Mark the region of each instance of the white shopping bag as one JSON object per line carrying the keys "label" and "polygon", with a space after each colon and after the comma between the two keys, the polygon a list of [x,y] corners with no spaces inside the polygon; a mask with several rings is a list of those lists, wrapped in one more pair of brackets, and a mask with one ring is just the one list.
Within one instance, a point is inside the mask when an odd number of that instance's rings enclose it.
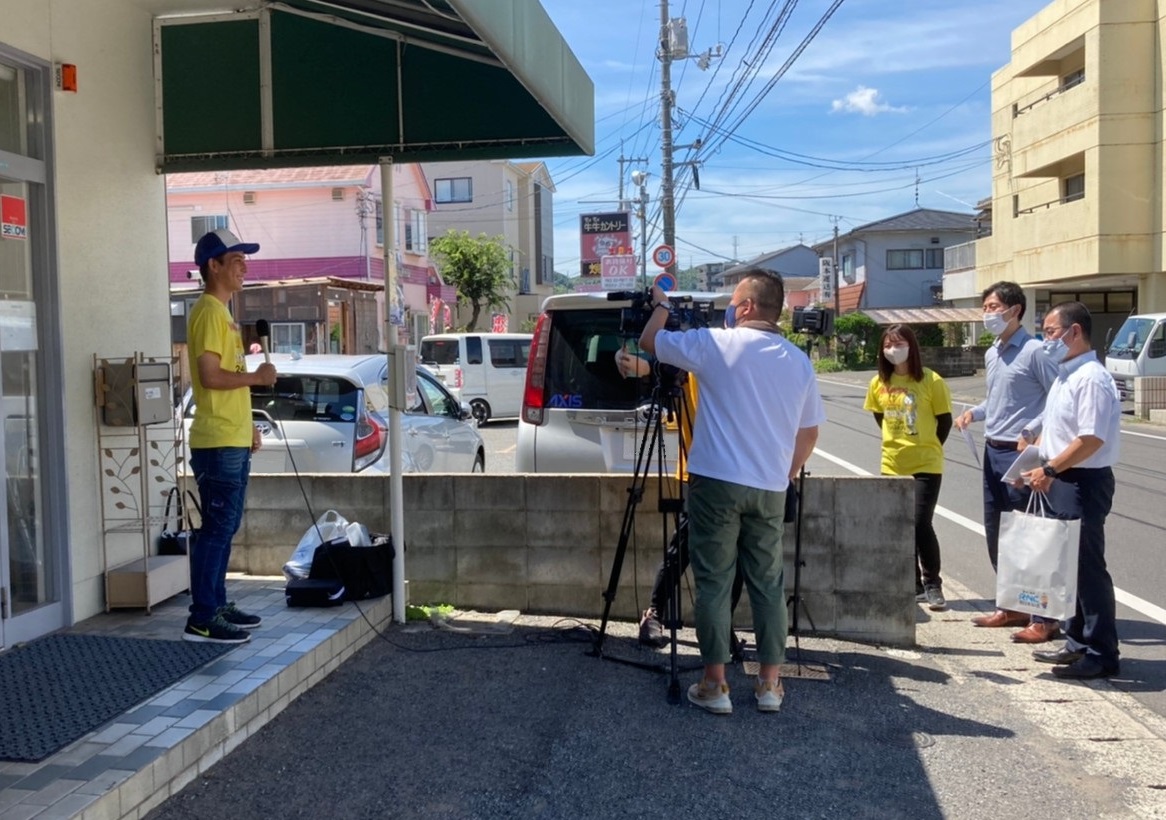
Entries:
{"label": "white shopping bag", "polygon": [[328,510],[306,531],[289,560],[282,568],[288,581],[308,578],[316,549],[323,544],[338,538],[346,537],[349,522],[335,510]]}
{"label": "white shopping bag", "polygon": [[1043,493],[1032,492],[1026,512],[1008,512],[1001,515],[998,558],[996,604],[999,609],[1016,611],[1064,621],[1075,613],[1077,584],[1080,520],[1063,520],[1049,517]]}

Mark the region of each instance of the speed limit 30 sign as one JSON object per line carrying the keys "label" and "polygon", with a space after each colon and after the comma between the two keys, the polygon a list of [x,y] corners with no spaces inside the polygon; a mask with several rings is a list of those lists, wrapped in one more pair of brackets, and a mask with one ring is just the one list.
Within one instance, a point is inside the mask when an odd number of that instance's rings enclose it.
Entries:
{"label": "speed limit 30 sign", "polygon": [[652,257],[654,264],[659,267],[666,268],[672,265],[675,260],[675,251],[671,246],[664,244],[658,246],[653,250]]}

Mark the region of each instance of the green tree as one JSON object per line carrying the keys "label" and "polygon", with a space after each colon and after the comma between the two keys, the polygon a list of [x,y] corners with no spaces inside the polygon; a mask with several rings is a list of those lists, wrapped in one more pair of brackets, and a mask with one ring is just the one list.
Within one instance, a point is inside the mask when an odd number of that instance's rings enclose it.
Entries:
{"label": "green tree", "polygon": [[575,284],[575,280],[565,274],[556,271],[552,273],[553,290],[554,294],[569,293],[574,291]]}
{"label": "green tree", "polygon": [[699,273],[696,267],[691,267],[677,273],[677,290],[682,291],[696,291],[701,290]]}
{"label": "green tree", "polygon": [[514,288],[511,260],[502,236],[490,237],[483,233],[474,239],[468,231],[451,230],[430,242],[430,252],[438,263],[444,280],[456,288],[459,304],[468,304],[471,308],[471,317],[464,329],[473,332],[483,309],[508,309],[507,293]]}
{"label": "green tree", "polygon": [[842,361],[851,367],[869,366],[875,363],[880,352],[878,348],[881,337],[881,329],[871,318],[860,312],[852,312],[836,318],[834,324],[835,336],[839,344]]}

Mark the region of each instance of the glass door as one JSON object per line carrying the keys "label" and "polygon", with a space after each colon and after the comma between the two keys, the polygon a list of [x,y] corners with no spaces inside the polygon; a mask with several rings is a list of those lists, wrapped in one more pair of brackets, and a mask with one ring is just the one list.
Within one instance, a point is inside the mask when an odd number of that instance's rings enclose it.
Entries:
{"label": "glass door", "polygon": [[[0,648],[65,626],[64,569],[63,507],[47,515],[44,465],[60,461],[60,418],[46,419],[49,409],[41,399],[46,378],[43,340],[55,337],[55,323],[46,324],[37,306],[49,304],[54,280],[46,154],[47,68],[9,61],[0,50],[0,468],[0,633]],[[44,430],[57,430],[53,446],[46,448]],[[61,519],[61,524],[45,524],[52,519]]]}

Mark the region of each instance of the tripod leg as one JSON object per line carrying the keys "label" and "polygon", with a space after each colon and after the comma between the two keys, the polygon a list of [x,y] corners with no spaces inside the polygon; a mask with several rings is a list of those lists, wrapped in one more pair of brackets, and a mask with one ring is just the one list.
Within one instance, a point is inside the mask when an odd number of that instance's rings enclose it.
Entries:
{"label": "tripod leg", "polygon": [[659,433],[659,425],[650,425],[645,428],[644,436],[641,442],[634,475],[633,486],[629,490],[629,497],[622,520],[620,536],[607,587],[603,594],[605,604],[600,627],[591,654],[597,657],[601,657],[612,605],[615,599],[627,546],[634,528],[635,513],[636,507],[642,499],[646,480],[646,470],[641,470],[641,465],[646,456],[656,444]]}
{"label": "tripod leg", "polygon": [[681,624],[681,580],[688,563],[688,523],[686,514],[681,513],[677,516],[673,542],[675,549],[670,548],[666,556],[669,595],[666,622],[670,630],[671,645],[670,652],[670,678],[667,698],[669,703],[676,704],[681,703],[681,689],[678,674],[677,632]]}

